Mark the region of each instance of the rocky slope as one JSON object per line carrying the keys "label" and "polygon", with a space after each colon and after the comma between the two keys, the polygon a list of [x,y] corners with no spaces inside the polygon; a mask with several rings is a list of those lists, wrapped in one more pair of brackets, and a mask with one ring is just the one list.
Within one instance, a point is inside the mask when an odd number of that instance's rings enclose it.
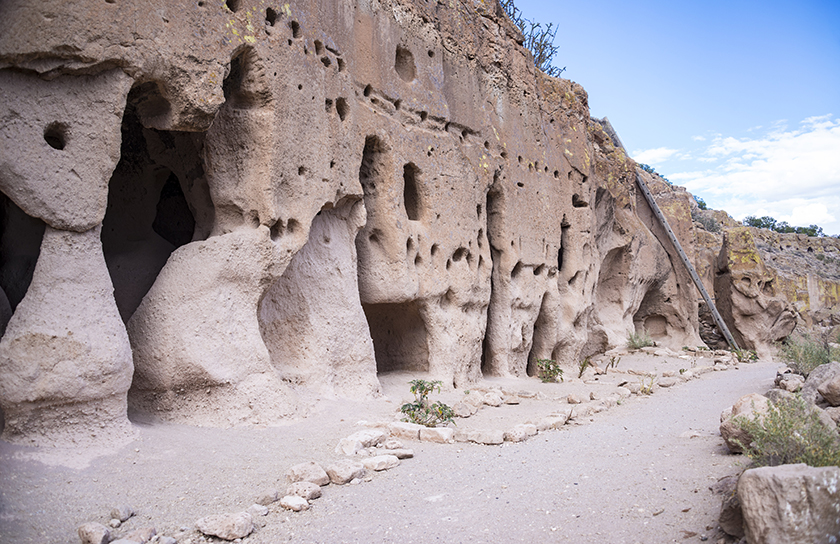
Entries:
{"label": "rocky slope", "polygon": [[[128,411],[173,421],[218,426],[268,423],[304,414],[307,394],[368,398],[380,394],[379,376],[394,371],[420,372],[461,388],[484,376],[531,376],[538,358],[553,358],[567,365],[625,342],[629,331],[643,331],[672,349],[702,344],[696,289],[636,186],[637,169],[600,120],[590,118],[585,90],[571,81],[550,78],[536,71],[520,35],[495,1],[361,0],[357,2],[244,0],[152,2],[7,0],[0,8],[0,190],[4,195],[0,255],[0,314],[7,326],[0,345],[0,405],[5,415],[4,440],[33,445],[126,439]],[[691,222],[692,196],[642,172],[683,246],[696,262],[743,346],[763,352],[793,329],[797,313],[822,322],[837,315],[837,283],[808,284],[805,306],[802,284],[767,267],[750,230],[731,229],[720,239]]]}

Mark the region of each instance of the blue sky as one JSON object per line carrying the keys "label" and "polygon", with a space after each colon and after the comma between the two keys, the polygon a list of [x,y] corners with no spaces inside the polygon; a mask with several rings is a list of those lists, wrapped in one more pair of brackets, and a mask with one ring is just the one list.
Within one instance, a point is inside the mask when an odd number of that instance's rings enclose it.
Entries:
{"label": "blue sky", "polygon": [[560,46],[555,64],[568,67],[563,76],[582,84],[588,92],[592,116],[609,118],[632,157],[650,165],[675,184],[682,185],[713,208],[726,210],[738,220],[748,215],[769,215],[797,226],[821,225],[827,234],[840,234],[840,0],[763,1],[713,0],[702,2],[590,0],[564,1],[515,0],[527,19],[560,25],[554,45]]}

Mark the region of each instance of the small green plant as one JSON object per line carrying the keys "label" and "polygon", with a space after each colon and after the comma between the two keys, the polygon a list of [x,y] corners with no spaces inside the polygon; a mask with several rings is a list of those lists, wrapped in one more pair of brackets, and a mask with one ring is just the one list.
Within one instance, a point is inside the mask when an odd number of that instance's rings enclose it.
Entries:
{"label": "small green plant", "polygon": [[829,334],[823,334],[821,339],[816,339],[806,334],[795,334],[790,336],[779,346],[781,357],[793,371],[807,377],[815,368],[832,360],[840,358],[840,350],[831,348]]}
{"label": "small green plant", "polygon": [[606,366],[606,368],[605,372],[611,369],[616,369],[621,359],[621,357],[611,356],[610,361]]}
{"label": "small green plant", "polygon": [[655,343],[647,333],[639,333],[629,332],[628,335],[627,344],[630,349],[639,349],[643,347],[655,346]]}
{"label": "small green plant", "polygon": [[656,376],[642,376],[639,378],[640,384],[640,393],[646,395],[651,395],[653,392],[653,388],[656,383]]}
{"label": "small green plant", "polygon": [[828,427],[820,419],[817,410],[809,405],[799,394],[792,397],[782,399],[777,403],[770,403],[768,412],[753,419],[737,415],[736,422],[753,439],[749,445],[739,444],[756,466],[775,466],[783,464],[803,463],[815,467],[840,465],[840,440],[835,430]]}
{"label": "small green plant", "polygon": [[679,374],[681,375],[685,375],[683,374],[688,370],[684,368],[680,368],[679,370]]}
{"label": "small green plant", "polygon": [[578,378],[581,378],[586,370],[592,365],[590,357],[586,357],[584,360],[579,363],[579,374]]}
{"label": "small green plant", "polygon": [[428,427],[435,427],[442,424],[452,423],[455,414],[451,407],[441,402],[430,403],[427,396],[436,389],[440,393],[442,381],[430,381],[415,379],[410,382],[410,391],[415,397],[414,402],[404,404],[399,410],[406,416],[403,421],[419,424]]}
{"label": "small green plant", "polygon": [[753,350],[739,349],[732,350],[732,351],[738,361],[742,363],[747,363],[757,361],[758,357],[757,353]]}
{"label": "small green plant", "polygon": [[536,363],[539,373],[539,377],[543,383],[556,383],[558,380],[562,382],[564,381],[563,376],[563,371],[555,360],[551,359],[538,359]]}

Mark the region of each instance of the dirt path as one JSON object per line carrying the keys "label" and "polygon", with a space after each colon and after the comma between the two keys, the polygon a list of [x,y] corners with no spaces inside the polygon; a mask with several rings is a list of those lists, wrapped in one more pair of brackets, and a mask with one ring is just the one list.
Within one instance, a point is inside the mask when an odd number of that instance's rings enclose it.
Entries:
{"label": "dirt path", "polygon": [[[713,372],[647,397],[632,397],[621,404],[561,430],[542,433],[523,443],[489,446],[461,443],[447,445],[407,442],[417,455],[359,485],[329,486],[308,512],[290,514],[274,504],[256,532],[245,541],[250,543],[303,542],[531,542],[622,543],[692,542],[714,534],[720,499],[707,488],[719,478],[737,471],[743,459],[727,454],[717,429],[720,412],[744,394],[769,390],[778,364],[755,363],[724,372]],[[107,523],[110,509],[122,503],[132,504],[139,513],[117,532],[150,525],[183,543],[200,541],[192,525],[202,515],[245,510],[265,488],[285,489],[284,474],[290,465],[311,460],[326,463],[339,457],[332,451],[338,440],[358,429],[357,420],[388,421],[403,398],[395,390],[400,378],[384,386],[389,398],[367,403],[315,401],[312,417],[303,422],[276,428],[223,430],[169,425],[140,426],[140,439],[118,452],[95,459],[82,469],[33,461],[31,451],[0,442],[0,543],[79,542],[74,529],[86,520]],[[507,426],[540,418],[569,391],[593,389],[592,383],[544,384],[532,379],[514,381],[522,387],[552,393],[518,406],[488,407],[460,425]],[[84,466],[85,459],[64,459],[66,465]]]}

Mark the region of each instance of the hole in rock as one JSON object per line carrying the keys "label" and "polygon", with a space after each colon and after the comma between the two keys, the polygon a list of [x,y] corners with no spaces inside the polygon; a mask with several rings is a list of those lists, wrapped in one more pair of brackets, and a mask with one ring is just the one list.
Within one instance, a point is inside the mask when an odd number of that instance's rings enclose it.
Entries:
{"label": "hole in rock", "polygon": [[343,72],[345,70],[346,66],[344,59],[340,58],[336,58],[338,69],[339,72]]}
{"label": "hole in rock", "polygon": [[393,102],[395,110],[400,110],[401,106],[401,100],[398,99]]}
{"label": "hole in rock", "polygon": [[324,56],[320,59],[323,65],[328,68],[330,65],[331,67],[331,61],[328,56]]}
{"label": "hole in rock", "polygon": [[439,250],[439,245],[437,244],[433,244],[431,247],[430,251],[430,255],[433,256],[437,254]]}
{"label": "hole in rock", "polygon": [[533,273],[535,276],[539,276],[543,271],[545,267],[543,264],[540,265],[534,268]]}
{"label": "hole in rock", "polygon": [[292,34],[293,38],[297,39],[301,37],[301,29],[300,24],[296,21],[291,21],[290,23],[290,27],[292,31]]}
{"label": "hole in rock", "polygon": [[239,9],[241,4],[240,0],[226,0],[225,5],[230,11],[236,13]]}
{"label": "hole in rock", "polygon": [[368,97],[371,95],[372,91],[372,87],[369,83],[368,85],[366,85],[363,91],[363,95],[366,97]]}
{"label": "hole in rock", "polygon": [[265,18],[266,24],[273,27],[276,23],[278,16],[277,12],[271,8],[267,8],[266,11]]}
{"label": "hole in rock", "polygon": [[319,40],[315,40],[314,43],[316,55],[323,55],[324,51],[324,47],[322,42]]}
{"label": "hole in rock", "polygon": [[420,114],[419,115],[421,122],[426,121],[428,114],[426,111],[422,111],[418,113]]}
{"label": "hole in rock", "polygon": [[408,163],[404,165],[403,173],[404,185],[404,203],[408,220],[417,221],[421,220],[422,208],[421,197],[418,186],[418,180],[420,172],[419,168],[414,163]]}
{"label": "hole in rock", "polygon": [[329,113],[332,108],[333,104],[333,100],[328,98],[326,99],[325,100],[325,111]]}
{"label": "hole in rock", "polygon": [[458,262],[462,260],[468,253],[468,249],[461,247],[460,247],[452,254],[452,259],[454,262]]}
{"label": "hole in rock", "polygon": [[395,69],[401,79],[406,82],[412,82],[415,78],[415,71],[416,73],[414,58],[410,50],[401,45],[396,47],[395,60]]}
{"label": "hole in rock", "polygon": [[518,277],[521,273],[524,266],[522,262],[518,261],[516,265],[514,267],[511,272],[511,278],[514,279]]}
{"label": "hole in rock", "polygon": [[588,202],[587,202],[581,198],[579,194],[574,194],[572,198],[572,201],[573,207],[578,208],[582,208],[587,207],[589,206]]}
{"label": "hole in rock", "polygon": [[362,304],[368,323],[373,342],[377,369],[378,373],[397,371],[416,371],[427,372],[429,368],[428,359],[427,332],[418,304],[412,301],[404,303]]}
{"label": "hole in rock", "polygon": [[54,122],[46,127],[43,137],[47,144],[54,149],[58,150],[62,150],[66,147],[67,127],[62,123]]}

